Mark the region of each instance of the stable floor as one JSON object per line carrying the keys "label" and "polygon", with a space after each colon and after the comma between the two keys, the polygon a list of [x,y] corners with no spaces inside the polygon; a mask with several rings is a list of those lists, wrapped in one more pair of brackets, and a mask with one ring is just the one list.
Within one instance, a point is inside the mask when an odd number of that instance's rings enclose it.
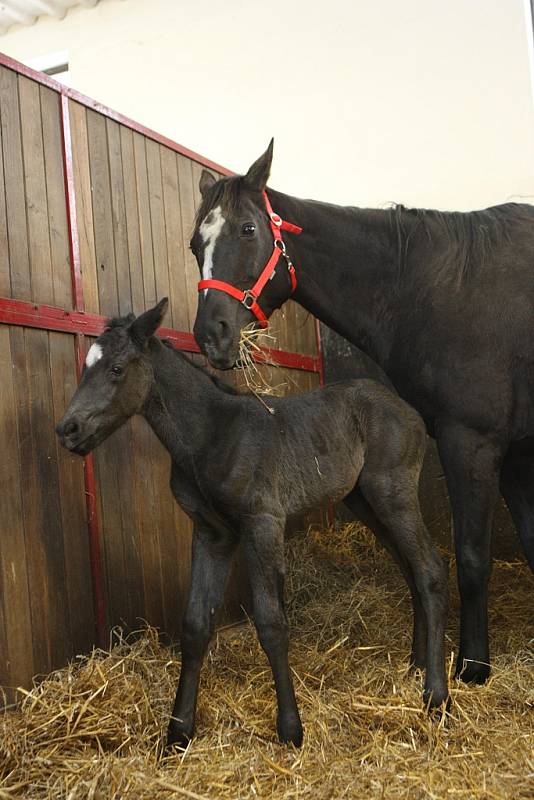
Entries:
{"label": "stable floor", "polygon": [[[407,667],[411,622],[407,591],[390,558],[377,548],[369,532],[357,525],[344,525],[333,531],[311,531],[288,542],[288,609],[292,631],[291,660],[306,739],[300,752],[276,742],[274,693],[266,659],[249,624],[218,634],[203,671],[196,736],[187,751],[162,760],[158,757],[159,742],[170,712],[180,661],[160,644],[156,632],[147,629],[141,637],[125,642],[119,635],[111,652],[97,652],[50,676],[25,697],[19,710],[8,712],[0,719],[0,797],[113,800],[167,798],[312,798],[316,800],[336,798],[477,798],[530,798],[534,797],[534,580],[524,563],[495,562],[491,585],[491,637],[494,672],[484,687],[468,687],[451,680],[453,704],[449,718],[431,722],[422,709],[421,678]],[[453,596],[447,646],[450,670],[456,641],[457,601],[454,578],[450,579]]]}

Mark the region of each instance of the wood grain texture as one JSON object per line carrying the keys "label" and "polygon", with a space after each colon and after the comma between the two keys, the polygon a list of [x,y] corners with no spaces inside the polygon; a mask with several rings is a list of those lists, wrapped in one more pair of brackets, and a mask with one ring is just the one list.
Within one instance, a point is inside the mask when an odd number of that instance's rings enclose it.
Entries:
{"label": "wood grain texture", "polygon": [[0,68],[0,124],[2,135],[7,225],[10,258],[11,296],[17,299],[32,301],[32,295],[29,252],[28,247],[28,231],[26,215],[26,202],[22,151],[21,124],[17,75],[8,69]]}
{"label": "wood grain texture", "polygon": [[110,178],[106,119],[92,110],[87,110],[87,124],[92,192],[94,234],[100,313],[110,317],[119,314],[119,305],[114,240]]}
{"label": "wood grain texture", "polygon": [[[49,671],[93,645],[95,634],[83,460],[62,449],[53,431],[76,387],[74,336],[0,324],[0,372],[4,384],[0,399],[0,447],[11,455],[0,464],[4,528],[0,562],[0,681],[4,687],[29,684],[34,673]],[[197,310],[198,267],[188,245],[200,199],[198,184],[202,168],[196,162],[70,99],[69,108],[76,215],[85,311],[110,316],[143,311],[165,295],[171,300],[166,326],[191,331]],[[142,418],[135,418],[96,450],[97,508],[103,551],[107,625],[135,630],[146,620],[175,638],[179,635],[189,584],[192,523],[171,497],[169,456]],[[72,309],[69,234],[65,192],[60,104],[57,92],[0,67],[0,295]],[[273,347],[314,354],[316,349],[313,320],[291,303],[273,318],[273,329],[280,331]],[[226,599],[227,620],[238,618],[249,594],[243,560],[237,559]],[[283,383],[288,394],[318,385],[318,376],[264,365],[262,370],[272,383]],[[238,371],[220,375],[234,387],[244,384]]]}
{"label": "wood grain texture", "polygon": [[75,191],[82,280],[85,310],[92,313],[100,313],[94,231],[92,200],[92,189],[87,124],[87,115],[85,107],[71,101],[69,105],[72,145]]}
{"label": "wood grain texture", "polygon": [[54,304],[63,308],[72,308],[72,285],[70,267],[70,255],[62,148],[62,138],[59,96],[45,87],[40,87],[40,94],[45,174],[46,192],[48,208],[48,223]]}
{"label": "wood grain texture", "polygon": [[[32,624],[30,606],[30,589],[28,577],[28,564],[24,526],[24,513],[22,491],[22,467],[20,449],[20,438],[21,432],[18,420],[10,330],[7,326],[0,326],[0,373],[2,377],[2,391],[0,407],[0,447],[3,453],[10,453],[9,458],[0,458],[0,484],[2,488],[2,546],[0,550],[0,576],[1,582],[0,601],[3,613],[2,640],[0,654],[0,673],[3,687],[15,687],[20,683],[28,686],[35,671],[32,644]],[[15,699],[10,691],[8,701]]]}

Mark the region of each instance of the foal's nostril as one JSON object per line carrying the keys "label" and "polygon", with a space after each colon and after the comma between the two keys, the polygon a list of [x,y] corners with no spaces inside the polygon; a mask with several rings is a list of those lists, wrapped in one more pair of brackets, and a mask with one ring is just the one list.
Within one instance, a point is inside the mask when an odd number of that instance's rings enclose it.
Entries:
{"label": "foal's nostril", "polygon": [[71,436],[76,434],[79,430],[79,424],[75,421],[70,421],[65,424],[63,428],[63,434],[66,436]]}

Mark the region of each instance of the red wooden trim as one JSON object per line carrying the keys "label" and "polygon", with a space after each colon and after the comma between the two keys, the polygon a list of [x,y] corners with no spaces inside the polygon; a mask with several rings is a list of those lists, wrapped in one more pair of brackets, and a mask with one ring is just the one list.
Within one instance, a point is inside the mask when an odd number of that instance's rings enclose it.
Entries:
{"label": "red wooden trim", "polygon": [[64,98],[68,98],[85,106],[165,146],[206,167],[222,174],[229,175],[234,174],[225,167],[166,137],[85,95],[60,83],[44,73],[34,70],[5,54],[0,53],[0,64],[57,92]]}
{"label": "red wooden trim", "polygon": [[[79,316],[85,319],[84,312],[85,308],[81,267],[81,259],[78,228],[69,105],[68,97],[64,93],[60,93],[60,108],[65,195],[68,225],[72,299],[76,317],[74,323],[71,314],[57,315],[54,309],[48,308],[49,317],[62,320],[74,324],[78,323],[78,331],[74,338],[77,377],[79,382],[85,359],[84,334],[79,332]],[[107,635],[104,573],[101,548],[101,534],[97,510],[97,489],[94,468],[93,454],[89,454],[84,459],[84,481],[89,547],[90,567],[93,596],[93,609],[97,642],[103,649],[107,642]]]}
{"label": "red wooden trim", "polygon": [[6,298],[0,298],[0,322],[15,325],[19,325],[53,331],[91,335],[99,335],[104,328],[104,318],[96,315],[66,310],[59,308]]}
{"label": "red wooden trim", "polygon": [[[93,454],[88,454],[84,459],[84,480],[89,548],[90,567],[93,596],[93,608],[98,646],[105,649],[107,645],[107,634],[104,573],[102,557],[101,536],[97,507],[97,492]],[[77,376],[79,382],[85,359],[84,338],[83,334],[76,334],[74,338]]]}
{"label": "red wooden trim", "polygon": [[[68,333],[97,336],[104,330],[107,320],[103,316],[77,311],[71,311],[55,307],[6,298],[0,298],[0,323],[23,326]],[[286,368],[312,372],[321,374],[321,358],[272,348],[264,348],[254,356],[256,361]],[[195,353],[201,353],[193,334],[163,327],[157,332],[161,337],[169,339],[179,350]]]}

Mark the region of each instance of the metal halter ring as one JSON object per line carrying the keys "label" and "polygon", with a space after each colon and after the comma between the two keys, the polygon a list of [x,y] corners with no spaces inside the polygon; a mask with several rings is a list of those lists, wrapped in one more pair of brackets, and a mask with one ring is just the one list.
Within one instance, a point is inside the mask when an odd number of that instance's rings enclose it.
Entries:
{"label": "metal halter ring", "polygon": [[281,239],[275,239],[274,242],[275,247],[276,247],[280,250],[282,255],[286,258],[286,247],[285,242]]}
{"label": "metal halter ring", "polygon": [[257,299],[253,293],[249,290],[245,291],[244,296],[241,302],[247,310],[251,310],[253,305],[255,304]]}

